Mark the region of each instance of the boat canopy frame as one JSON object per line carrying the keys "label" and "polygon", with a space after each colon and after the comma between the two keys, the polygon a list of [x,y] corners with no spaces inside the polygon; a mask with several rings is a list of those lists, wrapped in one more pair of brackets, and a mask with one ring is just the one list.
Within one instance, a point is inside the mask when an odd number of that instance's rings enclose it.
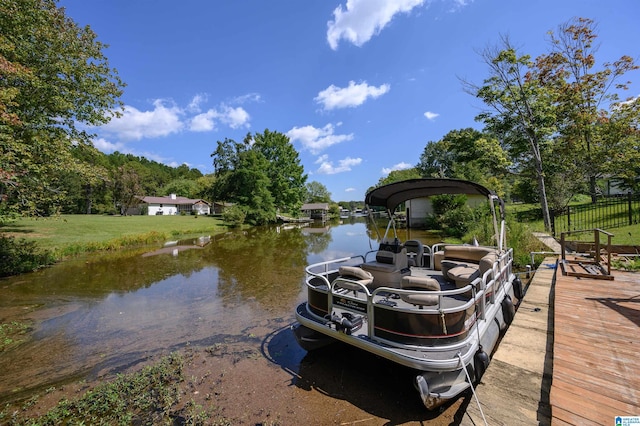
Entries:
{"label": "boat canopy frame", "polygon": [[[387,227],[386,237],[389,230],[389,226],[393,226],[394,236],[396,231],[393,219],[393,214],[399,205],[408,200],[446,194],[482,195],[489,200],[493,219],[493,224],[498,247],[501,251],[506,245],[506,237],[504,233],[505,210],[503,201],[491,190],[475,182],[460,179],[442,178],[416,178],[395,182],[375,188],[367,192],[364,201],[371,213],[371,207],[384,207],[390,219],[390,223]],[[496,212],[496,202],[498,205],[501,224],[498,228],[498,216]]]}

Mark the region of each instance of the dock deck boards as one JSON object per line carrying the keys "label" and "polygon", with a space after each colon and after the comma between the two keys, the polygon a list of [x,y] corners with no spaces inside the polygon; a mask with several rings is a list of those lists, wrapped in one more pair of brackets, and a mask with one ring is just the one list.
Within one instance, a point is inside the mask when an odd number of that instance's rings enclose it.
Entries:
{"label": "dock deck boards", "polygon": [[553,375],[550,396],[552,425],[586,425],[613,424],[616,416],[640,416],[640,365],[638,361],[640,353],[640,274],[615,271],[613,281],[567,276],[558,269],[555,286],[554,314]]}

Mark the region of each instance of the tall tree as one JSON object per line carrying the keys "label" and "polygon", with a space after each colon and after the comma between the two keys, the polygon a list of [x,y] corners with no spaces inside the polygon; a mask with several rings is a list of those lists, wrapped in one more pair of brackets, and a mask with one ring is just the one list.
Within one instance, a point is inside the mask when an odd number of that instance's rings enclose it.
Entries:
{"label": "tall tree", "polygon": [[211,191],[212,198],[216,200],[234,202],[245,208],[248,220],[257,223],[264,223],[275,220],[277,209],[289,212],[298,212],[306,194],[305,182],[307,177],[301,164],[297,152],[286,135],[276,132],[272,132],[267,129],[263,133],[247,134],[242,144],[230,139],[218,141],[216,150],[211,154],[216,178]]}
{"label": "tall tree", "polygon": [[546,147],[550,143],[552,135],[556,130],[556,112],[551,92],[541,84],[536,75],[531,72],[533,65],[529,55],[519,55],[507,37],[502,37],[500,47],[485,49],[482,53],[482,59],[488,67],[490,75],[480,86],[467,82],[463,82],[467,91],[482,100],[489,108],[476,118],[484,122],[487,130],[499,137],[502,145],[509,153],[513,162],[517,164],[532,164],[535,173],[545,228],[551,230],[551,221],[547,196],[543,155]]}
{"label": "tall tree", "polygon": [[304,201],[308,203],[331,203],[331,194],[328,190],[325,185],[317,181],[312,181],[306,184],[306,196]]}
{"label": "tall tree", "polygon": [[593,20],[585,18],[576,18],[559,26],[557,32],[550,32],[551,52],[536,58],[536,67],[541,83],[553,90],[558,107],[558,129],[561,136],[559,142],[566,145],[575,161],[588,177],[590,194],[594,203],[597,195],[596,181],[605,171],[609,159],[617,153],[610,151],[605,139],[608,132],[599,132],[609,124],[610,110],[619,100],[619,91],[628,89],[629,81],[619,81],[625,74],[638,68],[632,57],[625,55],[611,63],[605,63],[596,70],[597,37],[596,26]]}
{"label": "tall tree", "polygon": [[267,171],[269,167],[269,163],[261,152],[253,148],[247,139],[243,145],[228,138],[223,141],[218,141],[216,150],[211,155],[214,159],[213,163],[216,177],[211,192],[213,200],[227,201],[235,204],[245,212],[247,221],[256,224],[263,224],[274,221],[276,217],[276,210],[274,204],[274,198],[269,189],[270,180]]}
{"label": "tall tree", "polygon": [[427,144],[420,158],[417,168],[424,177],[447,177],[471,180],[498,190],[498,178],[506,176],[508,168],[511,164],[507,157],[507,153],[502,148],[497,138],[487,133],[470,128],[449,131],[441,140]]}
{"label": "tall tree", "polygon": [[141,180],[137,172],[137,168],[134,162],[120,167],[116,170],[113,178],[112,179],[113,185],[114,207],[121,215],[126,215],[128,209],[138,205],[140,202],[138,197],[142,192]]}
{"label": "tall tree", "polygon": [[81,28],[65,15],[64,9],[57,7],[55,0],[3,0],[0,5],[0,104],[0,219],[13,212],[45,214],[63,198],[64,192],[59,189],[59,171],[75,170],[78,166],[71,154],[73,144],[90,144],[91,135],[84,130],[87,125],[100,125],[109,121],[121,104],[118,100],[124,86],[115,69],[111,69],[102,50],[107,47],[98,41],[95,33],[88,27]]}
{"label": "tall tree", "polygon": [[269,181],[268,188],[272,196],[277,209],[290,212],[298,212],[306,193],[305,185],[307,177],[301,164],[298,153],[293,146],[287,136],[279,132],[272,132],[266,129],[263,133],[257,133],[253,135],[248,134],[245,139],[245,145],[251,145],[251,149],[256,150],[262,154],[268,163],[266,170]]}

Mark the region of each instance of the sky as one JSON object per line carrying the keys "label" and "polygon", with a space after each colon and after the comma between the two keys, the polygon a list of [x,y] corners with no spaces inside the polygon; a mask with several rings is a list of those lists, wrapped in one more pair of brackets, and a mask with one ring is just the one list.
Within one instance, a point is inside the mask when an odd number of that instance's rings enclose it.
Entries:
{"label": "sky", "polygon": [[[451,130],[483,126],[474,118],[486,108],[479,99],[465,92],[462,81],[480,84],[490,73],[479,55],[484,49],[498,46],[501,36],[507,36],[520,52],[535,57],[549,50],[549,33],[576,16],[593,19],[597,24],[599,49],[596,58],[598,65],[628,55],[640,62],[640,0],[181,0],[59,0],[67,15],[81,26],[89,25],[97,34],[99,41],[109,46],[103,51],[126,85],[121,99],[125,105],[122,117],[94,130],[96,147],[107,154],[116,151],[141,156],[175,167],[184,163],[205,173],[213,173],[212,151],[226,138],[242,142],[247,134],[262,133],[266,129],[288,135],[310,180],[320,182],[328,189],[334,201],[363,200],[366,190],[392,171],[414,167],[428,142],[439,140]],[[633,83],[624,96],[640,96],[640,71],[627,75]]]}

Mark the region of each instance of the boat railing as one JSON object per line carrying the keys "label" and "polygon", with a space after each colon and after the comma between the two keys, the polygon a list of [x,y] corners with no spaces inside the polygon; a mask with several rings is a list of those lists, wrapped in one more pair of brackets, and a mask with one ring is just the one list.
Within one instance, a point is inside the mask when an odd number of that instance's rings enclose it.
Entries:
{"label": "boat railing", "polygon": [[[423,248],[423,262],[424,268],[425,267],[429,269],[433,269],[434,268],[434,264],[432,247],[428,245],[424,245]],[[428,259],[428,263],[424,262],[425,259]]]}
{"label": "boat railing", "polygon": [[331,282],[331,290],[334,294],[339,292],[338,287],[348,291],[354,291],[356,292],[360,291],[364,292],[368,299],[371,295],[371,293],[367,285],[359,281],[339,276]]}
{"label": "boat railing", "polygon": [[[449,297],[462,296],[466,293],[472,292],[474,287],[477,289],[482,287],[482,280],[478,278],[466,286],[449,290],[429,291],[429,294],[438,297],[438,303],[424,308],[417,306],[395,306],[385,302],[385,300],[390,300],[391,295],[395,294],[399,296],[404,295],[424,294],[424,290],[405,289],[386,287],[380,287],[374,290],[372,294],[374,302],[380,305],[384,305],[394,310],[413,311],[426,314],[435,312],[440,313],[453,313],[465,310],[473,305],[475,299],[471,298],[465,303],[454,307],[446,308],[442,307],[444,297]],[[477,294],[484,289],[476,291]]]}
{"label": "boat railing", "polygon": [[307,283],[309,283],[310,279],[314,277],[322,280],[329,288],[331,284],[328,278],[331,274],[337,274],[340,266],[355,266],[364,262],[364,257],[361,255],[356,255],[347,257],[320,262],[309,265],[304,269],[307,275]]}
{"label": "boat railing", "polygon": [[371,261],[371,256],[373,256],[373,260],[375,260],[375,257],[376,253],[380,250],[374,249],[376,250],[371,250],[365,253],[364,258],[364,262],[368,262]]}
{"label": "boat railing", "polygon": [[[381,287],[373,291],[370,300],[368,315],[370,319],[368,332],[371,338],[382,343],[396,347],[421,350],[421,346],[409,345],[376,337],[373,328],[375,324],[375,312],[373,305],[396,311],[410,312],[421,315],[442,315],[466,311],[475,305],[476,309],[468,319],[467,330],[471,330],[475,323],[480,320],[485,320],[488,308],[496,303],[496,295],[498,291],[503,290],[510,276],[512,262],[511,249],[501,255],[494,263],[493,267],[485,272],[482,276],[477,278],[468,285],[460,288],[449,290],[433,291],[428,293],[438,297],[438,304],[426,307],[404,305],[400,307],[388,302],[390,294],[404,295],[420,294],[421,290],[402,289]],[[463,304],[447,308],[443,308],[443,298],[448,297],[462,296],[472,292],[472,297]],[[450,349],[456,345],[460,347],[466,345],[468,338],[459,342],[448,345],[438,345],[439,349]]]}
{"label": "boat railing", "polygon": [[[478,307],[466,321],[464,333],[470,331],[479,318],[484,318],[485,289],[483,279],[477,278],[473,282],[466,286],[457,289],[436,291],[432,292],[439,298],[438,305],[430,306],[426,309],[420,309],[419,307],[391,306],[384,303],[384,291],[391,292],[398,294],[416,294],[415,290],[380,288],[373,292],[371,300],[376,302],[369,304],[368,315],[370,319],[368,326],[368,334],[372,340],[397,348],[421,351],[447,351],[468,346],[469,336],[459,341],[435,346],[412,345],[386,339],[376,335],[374,330],[376,322],[374,306],[395,311],[409,312],[416,315],[437,316],[444,318],[444,315],[466,311],[474,306],[482,305],[482,309]],[[463,304],[454,307],[446,308],[442,307],[444,297],[454,297],[471,291],[475,295]],[[439,334],[433,335],[424,335],[421,337],[439,339],[443,336]],[[382,300],[376,300],[378,295],[382,296]]]}

